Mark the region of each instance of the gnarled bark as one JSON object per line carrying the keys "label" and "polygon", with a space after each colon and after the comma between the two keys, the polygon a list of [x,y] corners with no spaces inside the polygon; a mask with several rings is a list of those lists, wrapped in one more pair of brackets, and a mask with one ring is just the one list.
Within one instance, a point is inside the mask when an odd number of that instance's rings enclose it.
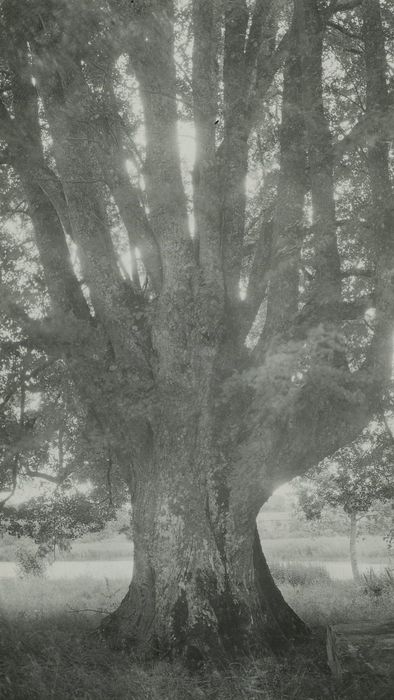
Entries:
{"label": "gnarled bark", "polygon": [[[256,525],[252,547],[249,536],[244,543],[250,559],[245,567],[243,581],[239,577],[239,569],[232,566],[231,553],[225,559],[207,506],[201,479],[196,475],[194,480],[186,470],[173,469],[179,455],[171,454],[171,474],[164,471],[144,502],[143,513],[138,515],[141,503],[134,499],[135,517],[143,520],[143,546],[136,533],[135,573],[129,589],[119,608],[103,623],[102,630],[110,644],[118,648],[127,647],[137,655],[180,654],[191,667],[232,654],[258,652],[264,649],[282,652],[292,643],[306,639],[309,633],[307,627],[288,606],[272,578],[262,550]],[[193,458],[182,450],[182,464]]]}

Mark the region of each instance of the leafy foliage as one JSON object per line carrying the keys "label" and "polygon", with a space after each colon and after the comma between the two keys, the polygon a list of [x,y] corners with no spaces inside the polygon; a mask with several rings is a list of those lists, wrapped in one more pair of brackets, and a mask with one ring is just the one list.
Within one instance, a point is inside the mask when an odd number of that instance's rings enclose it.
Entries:
{"label": "leafy foliage", "polygon": [[374,597],[379,597],[384,595],[389,596],[394,594],[394,577],[391,570],[388,567],[385,571],[378,575],[373,570],[363,575],[364,592]]}
{"label": "leafy foliage", "polygon": [[30,542],[23,542],[16,548],[16,560],[18,573],[20,578],[31,577],[31,576],[40,578],[44,576],[48,565],[45,548],[41,546],[35,546]]}
{"label": "leafy foliage", "polygon": [[[43,556],[49,552],[54,553],[56,547],[63,551],[69,549],[71,541],[89,532],[98,532],[103,530],[110,516],[107,509],[101,504],[81,493],[71,493],[67,491],[58,491],[51,497],[41,496],[29,500],[17,507],[5,507],[0,515],[0,524],[1,530],[19,538],[28,537],[39,546],[39,556]],[[24,568],[28,568],[28,562],[32,561],[32,569],[37,557],[29,551],[24,555],[22,550],[20,559]]]}
{"label": "leafy foliage", "polygon": [[375,502],[384,501],[389,501],[394,498],[394,450],[392,438],[384,430],[338,451],[332,460],[327,460],[309,473],[303,480],[299,480],[296,487],[299,501],[299,506],[307,518],[311,520],[320,518],[324,509],[328,506],[336,508],[342,507],[344,511],[348,516],[352,513],[363,514],[369,513]]}

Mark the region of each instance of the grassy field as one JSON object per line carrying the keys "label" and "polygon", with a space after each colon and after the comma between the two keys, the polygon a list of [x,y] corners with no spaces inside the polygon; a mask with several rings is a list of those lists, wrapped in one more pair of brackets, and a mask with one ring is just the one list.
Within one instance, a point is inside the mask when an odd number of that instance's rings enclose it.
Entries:
{"label": "grassy field", "polygon": [[208,667],[198,675],[189,675],[180,664],[161,662],[151,665],[136,664],[128,655],[109,650],[96,631],[102,616],[116,607],[127,587],[127,580],[99,582],[83,578],[69,582],[40,579],[0,581],[0,697],[5,700],[72,700],[80,697],[86,700],[202,700],[319,700],[326,698],[334,700],[378,698],[384,695],[374,695],[372,687],[367,693],[355,678],[353,685],[339,690],[335,688],[325,663],[324,635],[326,623],[367,618],[385,619],[393,608],[394,597],[392,589],[378,597],[368,594],[351,583],[335,583],[324,580],[301,586],[283,584],[282,589],[288,601],[313,630],[314,638],[308,647],[291,653],[286,659],[268,657],[231,664],[220,670]]}
{"label": "grassy field", "polygon": [[[274,539],[262,539],[263,548],[268,560],[283,561],[309,560],[312,561],[349,559],[349,543],[347,537],[336,536],[334,537],[301,537]],[[114,560],[132,557],[132,543],[123,535],[118,535],[105,540],[95,541],[88,541],[78,540],[73,543],[71,551],[57,554],[59,559],[72,560]],[[369,536],[358,541],[359,560],[374,562],[386,561],[390,555],[382,536]],[[0,542],[0,561],[14,561],[16,544]]]}
{"label": "grassy field", "polygon": [[131,558],[133,554],[133,547],[132,542],[123,535],[118,535],[106,540],[89,542],[77,541],[73,544],[70,552],[66,552],[61,555],[61,559],[80,560],[89,560],[102,559],[113,560],[127,558]]}
{"label": "grassy field", "polygon": [[[349,541],[348,537],[335,536],[331,537],[317,537],[270,539],[265,539],[261,533],[263,549],[268,559],[288,561],[301,560],[337,560],[349,558]],[[389,558],[389,550],[382,536],[368,536],[364,539],[360,538],[357,545],[359,559],[372,562],[384,561]]]}
{"label": "grassy field", "polygon": [[[70,552],[57,552],[57,558],[61,560],[94,560],[101,559],[106,560],[131,559],[133,552],[132,542],[123,535],[118,535],[104,540],[90,541],[76,540],[72,545]],[[17,543],[0,541],[0,561],[13,561],[15,558],[15,554]]]}

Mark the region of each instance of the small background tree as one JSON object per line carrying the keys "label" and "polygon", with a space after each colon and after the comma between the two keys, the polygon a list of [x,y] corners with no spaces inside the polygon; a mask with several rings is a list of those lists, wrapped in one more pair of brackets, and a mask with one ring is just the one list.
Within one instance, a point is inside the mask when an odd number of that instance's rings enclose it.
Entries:
{"label": "small background tree", "polygon": [[[98,501],[94,499],[94,493],[88,496],[80,492],[70,490],[58,490],[50,496],[44,495],[29,500],[17,507],[7,507],[0,514],[0,526],[1,530],[19,538],[29,537],[39,548],[35,551],[22,549],[18,560],[23,569],[27,570],[23,563],[25,559],[43,560],[56,559],[56,550],[67,551],[71,548],[71,542],[87,533],[99,532],[104,529],[109,519],[114,517],[114,512],[110,512]],[[33,564],[30,569],[34,569]]]}
{"label": "small background tree", "polygon": [[357,581],[360,577],[358,564],[356,543],[359,532],[359,524],[362,519],[369,530],[378,524],[387,523],[387,510],[384,506],[394,498],[394,477],[393,462],[394,454],[392,438],[385,432],[380,431],[369,435],[337,452],[334,460],[325,460],[308,474],[305,478],[296,481],[295,486],[297,492],[299,508],[309,521],[321,520],[325,516],[327,511],[333,508],[341,510],[348,517],[350,538],[350,556],[353,578]]}

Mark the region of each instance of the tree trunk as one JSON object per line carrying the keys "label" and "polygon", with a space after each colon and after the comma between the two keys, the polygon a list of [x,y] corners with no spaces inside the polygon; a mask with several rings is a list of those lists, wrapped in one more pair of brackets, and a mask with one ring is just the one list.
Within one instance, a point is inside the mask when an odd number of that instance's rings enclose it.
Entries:
{"label": "tree trunk", "polygon": [[[112,645],[119,647],[127,645],[137,654],[180,654],[191,666],[227,654],[246,653],[264,648],[281,651],[294,641],[307,635],[306,627],[286,604],[271,575],[262,551],[256,525],[247,531],[243,541],[227,536],[228,522],[228,507],[223,506],[220,482],[215,481],[214,451],[208,424],[215,421],[205,392],[181,394],[166,394],[166,408],[158,418],[154,438],[155,464],[144,475],[144,486],[133,493],[134,533],[136,552],[133,582],[119,609],[104,623],[103,630]],[[241,557],[234,553],[235,543],[243,552]]]}
{"label": "tree trunk", "polygon": [[205,658],[221,649],[218,628],[218,619],[214,609],[217,599],[225,590],[225,572],[206,510],[204,472],[198,473],[194,451],[195,444],[194,413],[184,401],[181,405],[190,420],[171,428],[167,419],[161,422],[156,439],[156,462],[143,487],[133,493],[133,524],[136,553],[134,568],[135,573],[129,590],[120,607],[112,617],[104,623],[104,630],[113,646],[128,645],[138,654],[154,653],[167,654],[180,653],[191,663]]}
{"label": "tree trunk", "polygon": [[[293,643],[308,638],[308,629],[287,604],[272,577],[265,559],[256,526],[252,550],[252,562],[248,572],[248,580],[240,583],[233,571],[226,567],[202,499],[196,497],[198,486],[189,491],[189,482],[185,491],[177,477],[175,486],[183,492],[183,503],[174,500],[171,482],[167,479],[161,485],[159,498],[151,498],[156,501],[155,533],[147,546],[145,537],[143,546],[135,539],[134,575],[128,591],[119,608],[103,622],[102,630],[112,647],[127,648],[138,656],[179,655],[192,667],[208,660],[218,660],[226,655],[235,655],[253,652],[260,653],[262,649],[282,653]],[[134,509],[139,509],[134,501]]]}
{"label": "tree trunk", "polygon": [[253,546],[253,571],[260,609],[264,616],[266,625],[266,634],[271,643],[271,648],[282,650],[287,647],[290,641],[303,640],[309,636],[308,628],[285,601],[271,574],[262,549],[256,523],[255,528]]}
{"label": "tree trunk", "polygon": [[[133,575],[127,592],[118,608],[102,622],[101,631],[112,647],[116,649],[132,649],[136,656],[146,659],[155,655],[157,651],[155,628],[155,585],[154,570],[149,560],[144,541],[139,540],[138,536],[134,531],[134,552]],[[137,508],[134,502],[133,509],[133,514]]]}
{"label": "tree trunk", "polygon": [[354,511],[350,515],[350,559],[353,578],[356,582],[360,580],[360,574],[358,565],[357,552],[357,515]]}

